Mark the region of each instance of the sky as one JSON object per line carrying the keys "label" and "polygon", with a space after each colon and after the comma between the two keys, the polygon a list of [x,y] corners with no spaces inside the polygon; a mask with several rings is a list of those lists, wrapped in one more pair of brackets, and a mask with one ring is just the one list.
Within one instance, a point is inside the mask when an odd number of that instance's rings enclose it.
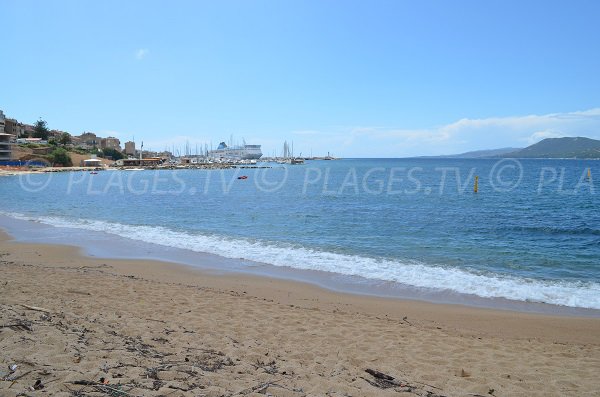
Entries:
{"label": "sky", "polygon": [[144,141],[144,149],[160,150],[207,144],[216,147],[221,140],[261,144],[265,155],[281,154],[284,140],[294,142],[295,154],[352,157],[400,157],[460,153],[472,150],[527,146],[547,137],[584,136],[600,140],[600,3],[594,0],[552,1],[450,1],[251,0],[175,1],[0,0],[2,31],[0,35],[0,108],[7,116],[29,124],[44,118],[50,127],[78,135],[87,131],[124,140]]}

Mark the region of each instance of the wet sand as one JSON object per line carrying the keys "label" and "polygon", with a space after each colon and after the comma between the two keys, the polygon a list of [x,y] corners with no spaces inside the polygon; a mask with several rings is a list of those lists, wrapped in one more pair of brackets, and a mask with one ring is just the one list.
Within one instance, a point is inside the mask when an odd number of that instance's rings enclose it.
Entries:
{"label": "wet sand", "polygon": [[[444,395],[449,396],[593,396],[600,390],[600,319],[541,315],[335,293],[309,284],[238,274],[214,274],[189,267],[153,261],[103,259],[84,257],[73,247],[16,243],[3,233],[0,238],[0,386],[0,396],[37,395],[208,396],[324,396]],[[393,377],[387,380],[366,372],[368,368]],[[14,373],[8,368],[12,363],[18,365]]]}

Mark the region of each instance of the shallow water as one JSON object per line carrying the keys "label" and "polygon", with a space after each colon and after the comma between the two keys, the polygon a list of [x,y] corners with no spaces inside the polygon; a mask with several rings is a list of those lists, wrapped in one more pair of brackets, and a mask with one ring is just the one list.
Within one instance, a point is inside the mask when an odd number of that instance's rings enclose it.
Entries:
{"label": "shallow water", "polygon": [[[593,176],[599,167],[596,161],[550,160],[371,159],[308,162],[303,166],[279,166],[267,169],[148,171],[108,171],[93,175],[85,173],[64,173],[1,178],[2,214],[58,227],[102,232],[110,235],[187,251],[246,259],[240,266],[262,263],[284,268],[320,271],[371,281],[372,286],[395,283],[426,292],[441,294],[470,294],[481,297],[600,309],[600,201]],[[474,177],[479,176],[479,193],[473,193]],[[237,180],[239,175],[248,175],[248,180]]]}

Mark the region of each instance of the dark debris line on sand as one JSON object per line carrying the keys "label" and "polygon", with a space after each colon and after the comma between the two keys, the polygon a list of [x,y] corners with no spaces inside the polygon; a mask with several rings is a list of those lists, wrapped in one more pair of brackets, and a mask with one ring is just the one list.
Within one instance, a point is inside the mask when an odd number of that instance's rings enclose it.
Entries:
{"label": "dark debris line on sand", "polygon": [[[209,349],[196,349],[184,347],[181,353],[168,352],[168,339],[162,339],[160,344],[165,345],[165,349],[145,343],[142,338],[125,335],[109,328],[104,335],[92,335],[91,327],[81,326],[81,319],[76,320],[63,313],[56,313],[45,319],[41,319],[19,310],[19,305],[0,304],[0,321],[5,322],[0,327],[10,329],[15,333],[27,333],[23,335],[12,335],[18,340],[17,344],[30,344],[39,336],[43,338],[49,335],[61,334],[66,341],[66,350],[73,352],[73,366],[56,368],[52,364],[31,362],[24,357],[10,357],[3,351],[3,361],[9,359],[16,365],[15,371],[7,374],[0,373],[0,389],[11,389],[20,390],[22,396],[31,391],[44,389],[46,384],[59,380],[62,372],[68,372],[73,368],[82,375],[83,379],[70,381],[63,380],[64,388],[73,396],[91,396],[100,394],[114,396],[140,396],[147,395],[144,391],[158,391],[162,388],[172,391],[191,391],[204,389],[201,383],[202,372],[215,372],[226,366],[234,365],[231,359],[220,352]],[[111,364],[104,363],[95,374],[86,374],[77,370],[77,365],[90,351],[112,353],[118,351],[118,362]],[[126,379],[127,369],[137,368],[142,375],[137,379]],[[172,380],[166,381],[160,376],[165,370],[175,374]]]}
{"label": "dark debris line on sand", "polygon": [[426,389],[427,388],[439,389],[433,386],[424,384],[417,386],[409,384],[407,381],[401,381],[391,376],[372,369],[366,369],[365,372],[371,375],[371,379],[363,377],[361,378],[373,386],[382,389],[389,389],[393,388],[395,391],[414,394],[419,396],[432,397],[445,397],[445,396]]}
{"label": "dark debris line on sand", "polygon": [[[71,396],[86,396],[107,395],[116,397],[143,396],[150,392],[154,395],[166,395],[175,391],[190,392],[200,395],[207,385],[203,383],[205,373],[217,372],[225,367],[231,367],[236,365],[233,360],[222,352],[206,348],[184,347],[180,353],[168,352],[169,339],[162,337],[156,346],[143,342],[141,338],[128,336],[111,329],[102,336],[94,335],[84,326],[74,324],[68,316],[63,313],[52,314],[50,318],[46,320],[32,318],[26,313],[19,313],[19,305],[0,304],[0,320],[10,322],[2,328],[10,328],[16,333],[27,333],[17,338],[23,343],[34,341],[37,333],[47,333],[51,330],[62,334],[67,341],[67,348],[74,352],[73,364],[79,364],[87,351],[119,352],[119,361],[110,365],[102,364],[96,374],[86,374],[80,371],[83,379],[71,380],[63,380],[63,390],[68,391]],[[55,368],[51,364],[31,362],[22,357],[9,357],[16,366],[15,370],[6,374],[0,371],[0,389],[15,389],[15,395],[27,396],[29,392],[44,389],[47,384],[61,380],[61,372],[69,371],[71,368]],[[278,377],[272,381],[260,383],[237,392],[231,391],[222,395],[230,396],[264,392],[269,388],[283,388],[301,397],[306,394],[300,389],[282,384],[292,376],[278,374],[275,363],[269,363],[269,369],[265,364],[259,363],[255,367],[257,371]],[[139,379],[127,378],[127,370],[138,369]],[[97,346],[96,339],[101,339],[103,347]],[[9,359],[6,355],[1,359]]]}

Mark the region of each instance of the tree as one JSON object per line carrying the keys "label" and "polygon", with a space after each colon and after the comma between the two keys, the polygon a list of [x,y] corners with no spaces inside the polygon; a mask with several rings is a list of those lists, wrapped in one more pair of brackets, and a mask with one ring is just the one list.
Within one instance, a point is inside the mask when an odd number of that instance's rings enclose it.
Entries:
{"label": "tree", "polygon": [[70,156],[67,151],[63,148],[56,148],[50,155],[51,163],[63,166],[68,167],[72,166],[72,160]]}
{"label": "tree", "polygon": [[45,121],[40,118],[35,124],[34,127],[34,137],[36,138],[40,138],[43,140],[48,140],[49,132],[46,121]]}
{"label": "tree", "polygon": [[65,146],[71,143],[72,141],[71,135],[68,133],[66,132],[62,134],[61,135],[58,140],[58,141],[61,145]]}
{"label": "tree", "polygon": [[103,155],[102,153],[102,157],[107,158],[111,158],[112,160],[116,160],[123,159],[124,157],[122,153],[115,149],[109,148],[104,148],[106,149],[102,149]]}

